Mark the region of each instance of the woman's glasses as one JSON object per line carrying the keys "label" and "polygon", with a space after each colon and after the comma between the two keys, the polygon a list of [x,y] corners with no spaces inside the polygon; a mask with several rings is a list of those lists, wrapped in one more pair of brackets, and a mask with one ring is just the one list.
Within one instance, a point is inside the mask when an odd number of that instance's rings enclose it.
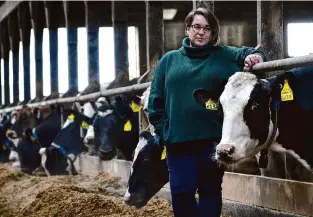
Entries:
{"label": "woman's glasses", "polygon": [[203,29],[203,32],[206,33],[210,32],[211,30],[211,28],[209,27],[202,27],[201,25],[197,24],[193,25],[191,25],[191,26],[195,32],[200,32],[201,29]]}

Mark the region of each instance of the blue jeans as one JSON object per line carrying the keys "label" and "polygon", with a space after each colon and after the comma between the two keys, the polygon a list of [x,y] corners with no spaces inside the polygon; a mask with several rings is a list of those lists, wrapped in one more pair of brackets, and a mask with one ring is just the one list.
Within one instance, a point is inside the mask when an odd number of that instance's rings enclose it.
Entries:
{"label": "blue jeans", "polygon": [[[169,146],[167,149],[167,160],[172,201],[172,206],[175,217],[219,217],[221,213],[222,203],[222,199],[221,186],[224,173],[224,168],[218,165],[216,161],[213,160],[214,153],[215,151],[213,142],[205,143],[202,141],[195,141],[188,145],[190,150],[181,151],[171,150]],[[195,196],[196,190],[200,196],[198,202],[196,201]],[[176,149],[180,146],[180,143],[170,145],[176,146]]]}

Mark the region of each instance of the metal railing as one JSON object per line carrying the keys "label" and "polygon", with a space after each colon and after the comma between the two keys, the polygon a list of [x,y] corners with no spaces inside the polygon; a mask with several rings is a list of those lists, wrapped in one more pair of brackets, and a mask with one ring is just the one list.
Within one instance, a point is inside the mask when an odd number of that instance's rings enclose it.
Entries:
{"label": "metal railing", "polygon": [[[33,103],[27,104],[27,106],[32,108],[37,107],[58,104],[85,101],[96,99],[102,96],[111,96],[120,94],[125,93],[129,93],[144,90],[150,86],[151,82],[146,83],[138,84],[125,87],[115,88],[116,89],[105,90],[81,96],[62,98]],[[311,53],[310,55],[288,58],[261,63],[254,65],[250,71],[254,73],[259,73],[271,71],[285,70],[304,66],[313,65],[313,56]],[[21,109],[23,105],[18,105],[20,106],[16,106],[8,108],[0,109],[0,114],[9,112]]]}

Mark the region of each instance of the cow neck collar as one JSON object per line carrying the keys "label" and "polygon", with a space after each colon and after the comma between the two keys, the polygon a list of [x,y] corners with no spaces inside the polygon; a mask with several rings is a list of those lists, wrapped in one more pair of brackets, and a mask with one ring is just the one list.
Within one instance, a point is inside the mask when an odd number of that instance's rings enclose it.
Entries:
{"label": "cow neck collar", "polygon": [[272,122],[273,120],[273,129],[269,139],[267,143],[266,142],[264,147],[260,152],[259,167],[264,169],[267,168],[268,160],[268,150],[270,146],[274,140],[277,133],[278,127],[277,120],[278,122],[278,113],[280,101],[279,99],[272,99],[273,101],[273,112],[272,110],[273,117]]}

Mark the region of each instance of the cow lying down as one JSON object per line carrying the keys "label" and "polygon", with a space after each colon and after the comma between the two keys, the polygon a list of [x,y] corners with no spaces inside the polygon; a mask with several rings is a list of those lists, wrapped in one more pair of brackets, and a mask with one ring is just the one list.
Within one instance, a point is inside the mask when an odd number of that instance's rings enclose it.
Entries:
{"label": "cow lying down", "polygon": [[[313,106],[313,67],[304,67],[291,70],[281,75],[267,79],[259,79],[253,74],[242,72],[238,72],[229,78],[228,82],[219,98],[217,97],[219,93],[212,93],[203,89],[198,89],[194,91],[194,97],[199,104],[206,108],[215,108],[207,112],[218,112],[223,115],[223,122],[222,137],[220,142],[216,147],[216,152],[215,156],[217,160],[227,165],[231,164],[245,158],[253,156],[260,152],[261,154],[259,162],[260,167],[266,167],[267,163],[267,149],[281,153],[285,153],[293,157],[304,167],[312,172],[313,160],[312,156],[313,150],[312,138]],[[213,102],[216,103],[216,106],[207,106]]]}

